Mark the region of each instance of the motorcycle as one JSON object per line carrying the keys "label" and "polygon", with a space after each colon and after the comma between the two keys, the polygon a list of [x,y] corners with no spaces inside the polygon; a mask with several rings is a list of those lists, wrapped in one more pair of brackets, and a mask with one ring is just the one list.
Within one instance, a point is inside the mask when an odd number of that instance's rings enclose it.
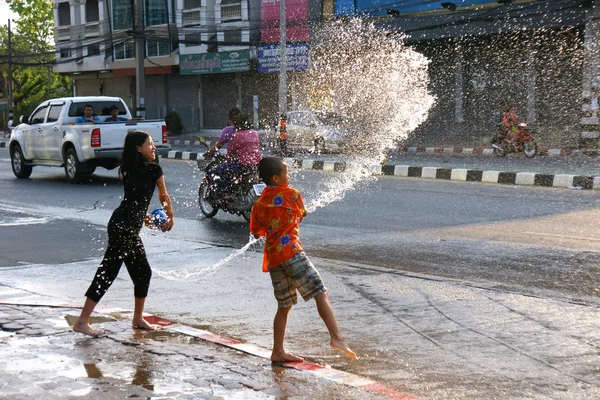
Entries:
{"label": "motorcycle", "polygon": [[514,139],[511,139],[504,129],[502,125],[498,126],[496,133],[491,142],[494,154],[499,157],[503,157],[510,153],[523,153],[528,158],[533,158],[537,153],[537,145],[534,137],[530,135],[528,124],[523,122],[513,127]]}
{"label": "motorcycle", "polygon": [[[214,190],[209,183],[208,176],[210,170],[215,166],[224,161],[225,155],[218,154],[214,157],[205,154],[204,159],[212,159],[204,168],[204,176],[198,191],[198,201],[202,214],[208,218],[214,217],[220,209],[226,212],[236,215],[241,215],[248,223],[250,219],[250,213],[255,200],[266,186],[264,183],[261,183],[256,169],[241,175],[234,183],[232,196],[219,199],[215,198]],[[201,168],[200,161],[197,165]]]}

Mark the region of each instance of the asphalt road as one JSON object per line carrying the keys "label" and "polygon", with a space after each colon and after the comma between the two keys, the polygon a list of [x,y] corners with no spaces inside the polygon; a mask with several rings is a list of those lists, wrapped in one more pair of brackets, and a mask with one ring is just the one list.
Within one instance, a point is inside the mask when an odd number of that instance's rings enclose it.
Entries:
{"label": "asphalt road", "polygon": [[[597,360],[598,274],[599,229],[598,192],[386,177],[359,182],[345,193],[345,198],[317,208],[301,225],[304,249],[317,260],[331,293],[332,302],[343,329],[364,360],[353,364],[329,355],[322,345],[323,327],[315,328],[316,310],[300,304],[288,328],[291,349],[364,376],[370,376],[425,398],[455,399],[522,398],[597,398],[600,392],[593,360]],[[16,180],[12,174],[6,150],[0,148],[1,222],[0,259],[1,285],[77,301],[88,283],[106,244],[105,224],[123,194],[115,171],[101,171],[87,184],[68,185],[61,169],[37,167],[29,180]],[[257,248],[206,280],[195,283],[154,279],[148,309],[168,317],[269,347],[271,316],[255,312],[271,307],[268,283],[258,270],[261,249]],[[192,268],[221,256],[248,243],[247,223],[240,217],[219,213],[211,220],[200,215],[196,197],[200,174],[194,162],[162,160],[168,188],[175,205],[177,227],[167,235],[146,232],[144,238],[152,264],[164,268]],[[292,173],[292,181],[309,205],[328,188],[337,188],[345,183],[332,173],[301,171]],[[131,306],[130,284],[124,271],[103,303]],[[231,246],[220,252],[208,245]]]}
{"label": "asphalt road", "polygon": [[[340,261],[367,264],[467,281],[522,292],[596,303],[600,241],[600,228],[594,223],[599,217],[600,192],[524,187],[381,177],[356,184],[347,190],[343,199],[318,208],[301,225],[303,244],[308,254]],[[3,198],[12,202],[67,207],[76,210],[113,210],[119,204],[122,192],[116,172],[100,169],[90,182],[78,185],[67,185],[61,168],[36,167],[30,180],[16,180],[12,174],[6,149],[0,149],[0,178]],[[169,192],[174,202],[177,217],[193,221],[194,228],[180,234],[189,240],[238,248],[248,242],[247,223],[240,217],[219,212],[213,219],[203,218],[197,205],[197,187],[202,175],[194,162],[162,160]],[[101,255],[100,245],[82,252],[80,240],[102,243],[105,235],[103,228],[81,228],[81,232],[56,234],[60,228],[49,222],[39,233],[45,238],[33,252],[27,252],[28,262],[47,260],[66,261],[76,255],[86,257]],[[307,205],[320,193],[347,183],[337,180],[337,174],[298,170],[292,174],[292,184],[300,189]],[[23,236],[27,225],[4,227],[11,236]],[[8,265],[16,259],[6,252],[0,259],[0,265]],[[24,245],[17,243],[16,248],[22,249]],[[155,198],[152,207],[158,206]]]}

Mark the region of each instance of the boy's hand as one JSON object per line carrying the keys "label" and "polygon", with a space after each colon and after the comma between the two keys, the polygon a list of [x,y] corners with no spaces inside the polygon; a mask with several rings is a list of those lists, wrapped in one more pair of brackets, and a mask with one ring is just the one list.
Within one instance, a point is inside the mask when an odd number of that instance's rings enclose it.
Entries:
{"label": "boy's hand", "polygon": [[144,225],[149,228],[152,229],[154,226],[151,215],[147,213],[144,219]]}

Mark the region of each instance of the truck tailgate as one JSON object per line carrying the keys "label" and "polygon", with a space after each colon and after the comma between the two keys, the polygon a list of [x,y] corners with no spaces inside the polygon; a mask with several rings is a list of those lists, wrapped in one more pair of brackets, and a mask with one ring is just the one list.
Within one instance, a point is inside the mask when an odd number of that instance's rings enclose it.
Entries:
{"label": "truck tailgate", "polygon": [[124,140],[126,135],[129,131],[140,130],[147,132],[151,135],[156,145],[162,144],[162,126],[164,125],[164,121],[160,120],[154,121],[149,121],[133,121],[99,124],[98,125],[101,135],[101,149],[107,149],[122,148],[124,144]]}

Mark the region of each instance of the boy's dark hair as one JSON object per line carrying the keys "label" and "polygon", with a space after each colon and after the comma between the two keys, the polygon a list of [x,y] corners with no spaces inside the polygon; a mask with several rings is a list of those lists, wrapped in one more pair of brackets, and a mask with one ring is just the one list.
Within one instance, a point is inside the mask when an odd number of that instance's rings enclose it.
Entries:
{"label": "boy's dark hair", "polygon": [[93,106],[90,104],[85,104],[84,107],[84,109],[89,107],[90,108],[93,110]]}
{"label": "boy's dark hair", "polygon": [[247,130],[252,128],[252,124],[250,121],[248,114],[245,113],[240,111],[241,112],[237,115],[237,119],[234,120],[234,124],[235,128],[236,131]]}
{"label": "boy's dark hair", "polygon": [[272,177],[275,175],[279,175],[284,169],[284,163],[283,159],[275,157],[265,157],[260,160],[258,166],[259,176],[262,180],[262,181],[268,185],[272,185]]}

